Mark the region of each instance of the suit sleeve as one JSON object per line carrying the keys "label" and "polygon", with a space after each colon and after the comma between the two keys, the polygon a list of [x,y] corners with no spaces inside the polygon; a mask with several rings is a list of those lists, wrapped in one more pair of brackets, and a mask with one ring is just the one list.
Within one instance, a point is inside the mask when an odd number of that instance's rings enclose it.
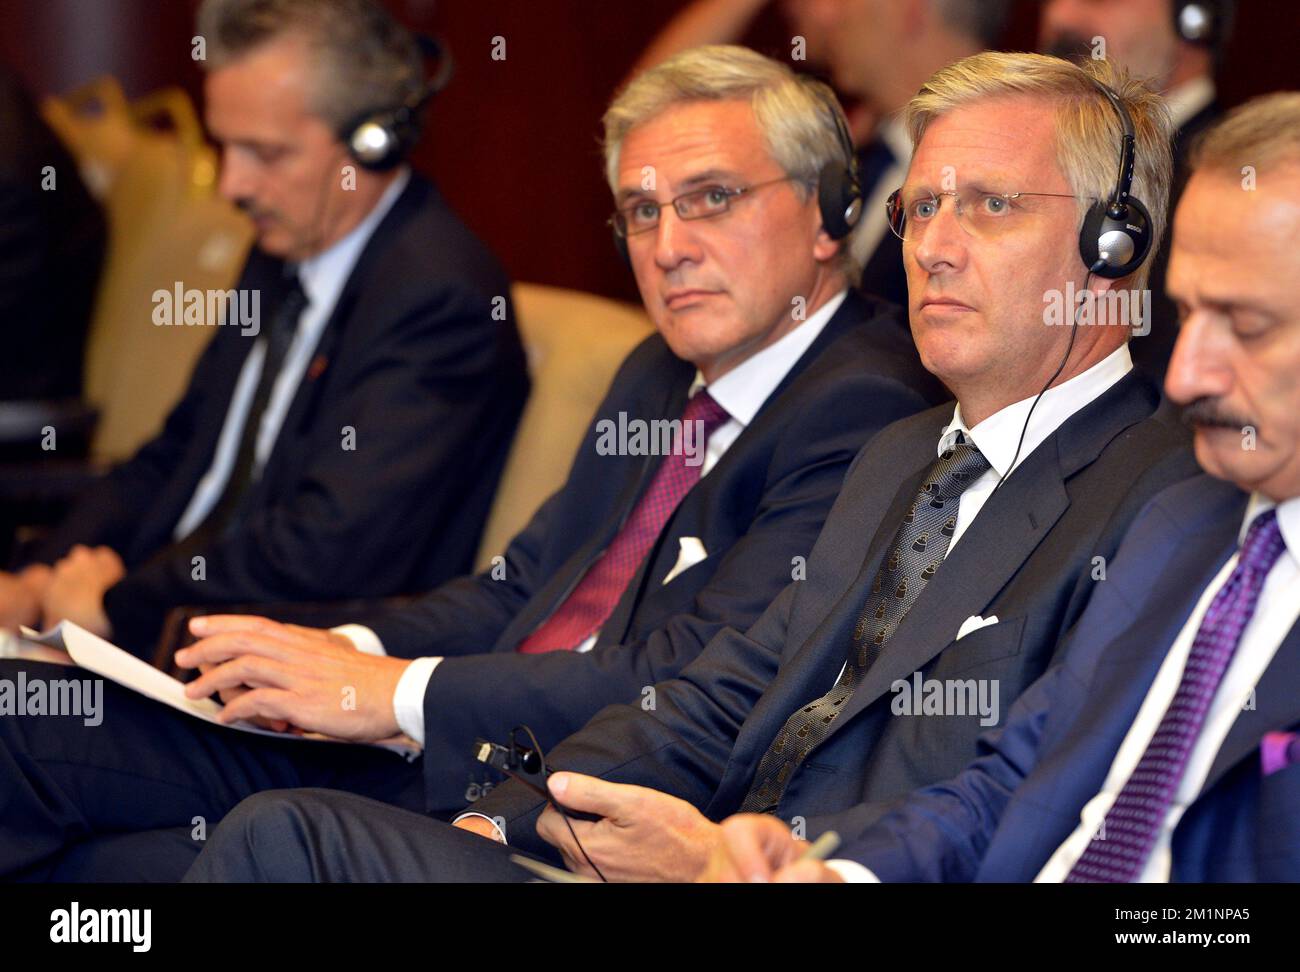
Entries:
{"label": "suit sleeve", "polygon": [[[339,362],[338,391],[326,389],[311,420],[312,455],[285,497],[250,516],[238,532],[206,549],[204,576],[197,577],[190,559],[168,547],[135,569],[106,595],[105,605],[119,640],[138,646],[150,640],[167,608],[182,603],[218,604],[268,600],[314,600],[382,594],[376,577],[408,576],[423,546],[400,541],[402,537],[428,538],[469,489],[485,488],[468,470],[481,469],[498,436],[510,434],[523,396],[523,376],[518,388],[500,387],[498,323],[491,320],[488,299],[465,288],[444,288],[394,312],[373,339],[353,345],[358,361]],[[353,448],[344,448],[344,429],[354,429]],[[376,307],[374,318],[383,319],[384,310]]]}
{"label": "suit sleeve", "polygon": [[[1011,796],[1037,762],[1040,738],[1055,694],[1083,689],[1072,670],[1061,664],[1048,671],[1020,695],[1010,712],[1005,726],[979,739],[980,756],[955,778],[915,792],[834,856],[864,864],[883,882],[972,882]],[[817,830],[837,829],[845,837],[852,814],[843,819],[815,818]]]}
{"label": "suit sleeve", "polygon": [[[651,787],[677,796],[702,808],[708,803],[722,777],[741,726],[775,676],[786,641],[789,618],[802,581],[789,582],[749,628],[720,627],[701,653],[673,679],[654,685],[654,709],[644,710],[640,703],[607,706],[585,726],[547,754],[553,766],[621,782]],[[541,852],[533,826],[541,805],[531,791],[507,781],[474,805],[474,810],[506,819],[511,843]],[[853,415],[862,441],[882,426],[920,408],[920,401],[909,398],[872,406],[872,420],[862,423],[863,408],[840,411],[823,398],[814,403],[819,415]],[[770,563],[768,581],[789,581],[792,554],[808,549],[780,539],[775,532],[762,540]],[[755,566],[743,552],[733,559],[734,569],[708,586],[722,593],[745,585]],[[629,656],[621,684],[625,698],[637,698],[646,683]],[[829,507],[844,477],[835,475],[832,493],[822,501]],[[600,658],[578,659],[569,664],[601,665]],[[440,716],[426,705],[426,743],[430,717]],[[849,476],[868,450],[862,448],[849,470]],[[809,575],[816,571],[816,550],[809,558]],[[784,530],[779,517],[764,528]],[[585,700],[580,704],[591,708],[606,698]],[[430,681],[430,690],[436,692],[439,670]],[[662,647],[649,643],[644,650],[651,654]],[[877,403],[892,401],[886,396],[877,396]]]}
{"label": "suit sleeve", "polygon": [[146,514],[155,497],[161,494],[179,466],[204,416],[212,409],[226,410],[229,401],[214,401],[221,375],[222,340],[239,339],[234,332],[217,334],[205,349],[196,365],[185,394],[169,414],[160,434],[141,447],[132,458],[114,468],[106,477],[80,497],[68,515],[32,552],[31,562],[51,563],[64,556],[74,544],[106,545],[124,555],[131,545],[136,525]]}

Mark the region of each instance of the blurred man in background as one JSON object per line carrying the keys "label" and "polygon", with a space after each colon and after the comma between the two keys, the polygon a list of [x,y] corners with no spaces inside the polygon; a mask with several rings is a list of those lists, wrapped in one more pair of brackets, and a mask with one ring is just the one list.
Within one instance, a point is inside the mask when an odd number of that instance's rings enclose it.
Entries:
{"label": "blurred man in background", "polygon": [[[362,117],[419,105],[426,83],[417,41],[371,0],[206,0],[197,27],[207,42],[207,123],[222,148],[220,193],[250,214],[258,239],[220,326],[160,434],[90,491],[32,554],[20,573],[0,576],[0,618],[7,627],[71,620],[143,656],[150,656],[168,608],[188,604],[240,604],[387,595],[426,589],[469,568],[527,389],[524,358],[509,312],[509,284],[496,261],[443,202],[436,189],[393,156],[386,168],[367,168],[343,144]],[[251,307],[258,309],[252,326],[230,326]]]}

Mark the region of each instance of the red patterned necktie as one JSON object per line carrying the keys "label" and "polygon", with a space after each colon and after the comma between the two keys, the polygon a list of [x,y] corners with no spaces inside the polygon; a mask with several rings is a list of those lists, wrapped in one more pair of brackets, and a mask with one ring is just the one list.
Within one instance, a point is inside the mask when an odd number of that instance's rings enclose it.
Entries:
{"label": "red patterned necktie", "polygon": [[712,399],[707,390],[701,389],[688,402],[681,421],[683,431],[692,422],[696,456],[687,455],[683,447],[684,435],[680,432],[673,437],[673,450],[662,459],[651,483],[603,554],[588,570],[564,602],[519,645],[518,652],[534,653],[574,649],[604,624],[681,499],[700,478],[704,448],[713,432],[727,420],[728,413]]}

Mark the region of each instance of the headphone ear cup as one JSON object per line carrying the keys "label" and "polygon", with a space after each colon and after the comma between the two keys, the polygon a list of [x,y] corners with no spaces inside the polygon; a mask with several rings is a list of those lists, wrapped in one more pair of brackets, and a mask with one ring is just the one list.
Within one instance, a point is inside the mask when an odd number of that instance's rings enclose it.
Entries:
{"label": "headphone ear cup", "polygon": [[818,181],[818,203],[824,229],[832,239],[839,240],[848,236],[857,224],[861,216],[863,202],[861,188],[855,175],[841,163],[829,162],[820,170]]}
{"label": "headphone ear cup", "polygon": [[625,265],[630,269],[632,266],[626,238],[616,231],[612,231],[613,243],[615,248]]}
{"label": "headphone ear cup", "polygon": [[1096,275],[1108,279],[1117,279],[1130,275],[1141,265],[1150,251],[1152,243],[1151,234],[1152,221],[1148,210],[1137,198],[1129,196],[1126,204],[1127,210],[1124,218],[1118,219],[1111,216],[1105,201],[1099,201],[1089,208],[1080,230],[1079,247],[1084,264]]}
{"label": "headphone ear cup", "polygon": [[372,171],[385,171],[394,167],[401,159],[403,152],[400,138],[394,124],[395,120],[390,112],[366,113],[357,118],[340,132],[340,138],[354,161],[363,168]]}

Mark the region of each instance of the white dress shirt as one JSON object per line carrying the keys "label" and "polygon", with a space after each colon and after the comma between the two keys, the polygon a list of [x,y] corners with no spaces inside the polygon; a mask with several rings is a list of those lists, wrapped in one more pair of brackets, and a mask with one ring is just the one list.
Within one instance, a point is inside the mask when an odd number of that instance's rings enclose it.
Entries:
{"label": "white dress shirt", "polygon": [[[255,447],[255,470],[259,473],[270,454],[290,406],[344,286],[372,234],[410,181],[409,169],[403,168],[365,218],[348,234],[325,251],[302,261],[296,270],[309,303],[301,313],[294,336],[262,416]],[[229,405],[212,462],[175,527],[172,538],[179,541],[197,528],[214,508],[229,479],[255,392],[260,380],[266,348],[264,342],[257,342],[246,357]]]}
{"label": "white dress shirt", "polygon": [[[975,444],[990,464],[990,468],[966,488],[959,499],[957,523],[945,557],[950,554],[993,492],[1000,478],[1019,466],[1052,434],[1073,415],[1099,397],[1130,372],[1133,366],[1128,344],[1124,344],[1104,359],[1078,375],[1045,392],[1036,405],[1017,458],[1016,449],[1034,398],[1027,398],[1005,407],[970,429],[962,418],[960,402],[955,408],[953,418],[941,433],[937,448],[937,456],[951,448],[961,434]],[[858,883],[874,882],[876,878],[869,870],[853,861],[834,860],[827,863],[847,881]]]}
{"label": "white dress shirt", "polygon": [[[1300,498],[1292,498],[1275,507],[1285,549],[1269,572],[1253,614],[1212,701],[1204,723],[1190,753],[1186,767],[1162,824],[1155,844],[1137,880],[1144,883],[1167,882],[1171,874],[1171,836],[1187,807],[1195,800],[1232,725],[1250,701],[1254,688],[1288,633],[1300,617]],[[1176,693],[1197,632],[1212,601],[1237,565],[1238,554],[1233,555],[1206,589],[1169,650],[1130,729],[1116,755],[1101,791],[1082,808],[1079,826],[1056,851],[1037,876],[1037,882],[1062,882],[1086,849],[1118,795],[1137,766]],[[1275,503],[1255,493],[1250,500],[1238,537],[1239,546],[1255,517],[1274,507]]]}
{"label": "white dress shirt", "polygon": [[1206,75],[1191,79],[1166,93],[1165,100],[1169,109],[1174,128],[1179,129],[1194,116],[1213,102],[1216,96],[1216,88],[1212,79]]}
{"label": "white dress shirt", "polygon": [[[710,394],[730,417],[709,436],[701,469],[701,478],[707,475],[748,425],[792,367],[809,348],[847,297],[846,289],[827,301],[799,325],[772,344],[751,356],[707,386]],[[422,745],[424,740],[424,698],[429,681],[442,658],[422,656],[408,665],[395,690],[393,703],[396,720],[405,734]],[[374,631],[362,625],[351,624],[332,629],[352,640],[358,650],[375,655],[385,654],[382,644]],[[688,393],[691,397],[706,385],[698,370]],[[596,643],[593,635],[575,650],[588,651]]]}

